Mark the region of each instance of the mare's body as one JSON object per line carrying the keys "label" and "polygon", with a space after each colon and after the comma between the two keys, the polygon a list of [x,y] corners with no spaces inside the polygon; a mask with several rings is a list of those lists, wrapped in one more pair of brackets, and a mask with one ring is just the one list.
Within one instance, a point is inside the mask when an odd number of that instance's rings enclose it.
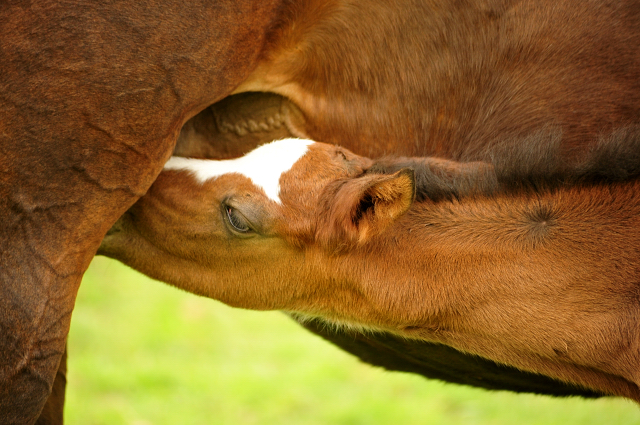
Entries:
{"label": "mare's body", "polygon": [[[568,161],[591,147],[597,138],[638,125],[640,106],[639,4],[636,0],[587,2],[576,0],[527,2],[493,0],[486,2],[407,2],[399,5],[378,1],[245,1],[211,2],[158,0],[88,3],[13,1],[0,5],[0,309],[0,419],[5,423],[34,423],[58,376],[57,388],[64,384],[63,354],[69,322],[81,277],[109,226],[149,188],[179,139],[180,154],[224,158],[241,154],[278,132],[311,136],[319,140],[340,143],[362,154],[440,155],[452,159],[499,159],[505,150],[495,148],[496,141],[506,142],[506,151],[521,144],[521,137],[549,132],[560,136],[556,155]],[[525,389],[554,393],[572,392],[549,382],[539,388],[537,377],[507,369],[496,372],[493,364],[457,353],[473,368],[492,369],[489,386]],[[373,341],[361,351],[374,362],[384,343]],[[49,409],[44,422],[61,422],[61,403]],[[439,370],[440,377],[455,381],[466,380],[465,368],[455,373]],[[190,117],[235,92],[237,96],[204,111],[179,131]],[[526,156],[528,164],[541,164],[539,151]],[[395,368],[406,368],[406,359],[396,358]],[[268,102],[277,94],[281,105],[274,108]],[[247,96],[247,90],[273,93]]]}

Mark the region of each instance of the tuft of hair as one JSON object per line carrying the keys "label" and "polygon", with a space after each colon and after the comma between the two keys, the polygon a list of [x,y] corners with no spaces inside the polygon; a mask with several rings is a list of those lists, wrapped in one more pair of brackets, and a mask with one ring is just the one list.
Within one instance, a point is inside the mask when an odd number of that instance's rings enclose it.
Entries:
{"label": "tuft of hair", "polygon": [[367,336],[372,336],[379,333],[385,332],[385,330],[375,328],[368,325],[336,319],[333,319],[317,315],[313,315],[297,312],[286,312],[289,316],[302,325],[313,323],[317,326],[319,326],[325,331],[334,333],[340,331],[357,334],[363,334]]}

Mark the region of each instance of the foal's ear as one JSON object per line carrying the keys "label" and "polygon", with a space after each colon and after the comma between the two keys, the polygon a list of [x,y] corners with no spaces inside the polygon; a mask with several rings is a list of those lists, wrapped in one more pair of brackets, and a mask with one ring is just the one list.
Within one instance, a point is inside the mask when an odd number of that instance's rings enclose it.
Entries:
{"label": "foal's ear", "polygon": [[319,219],[317,235],[319,241],[324,243],[330,248],[337,251],[363,244],[372,237],[381,233],[399,217],[409,209],[415,197],[415,179],[413,170],[406,168],[390,175],[372,174],[359,177],[343,183],[337,190],[325,210],[327,213]]}

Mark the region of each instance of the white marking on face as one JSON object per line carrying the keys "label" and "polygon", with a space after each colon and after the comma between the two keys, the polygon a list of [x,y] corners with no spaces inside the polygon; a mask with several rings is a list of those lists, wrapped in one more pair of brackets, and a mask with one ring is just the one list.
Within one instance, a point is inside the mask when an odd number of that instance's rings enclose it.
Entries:
{"label": "white marking on face", "polygon": [[240,158],[229,160],[206,160],[178,157],[171,157],[164,167],[165,170],[189,170],[202,183],[225,174],[236,173],[246,176],[258,187],[264,190],[268,198],[280,204],[279,192],[280,192],[279,180],[282,174],[290,169],[308,150],[308,146],[316,142],[311,140],[290,138],[276,141],[261,146]]}

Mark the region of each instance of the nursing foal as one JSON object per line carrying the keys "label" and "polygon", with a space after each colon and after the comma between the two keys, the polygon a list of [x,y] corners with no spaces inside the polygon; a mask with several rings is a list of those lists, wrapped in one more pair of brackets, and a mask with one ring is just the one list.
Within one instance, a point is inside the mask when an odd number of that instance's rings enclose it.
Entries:
{"label": "nursing foal", "polygon": [[640,402],[639,333],[640,307],[640,184],[635,182],[588,185],[503,195],[495,189],[500,185],[491,166],[483,163],[462,164],[430,158],[403,161],[452,189],[449,195],[431,196],[429,187],[419,187],[411,167],[386,174],[371,173],[372,161],[335,146],[289,138],[263,146],[237,160],[215,161],[173,157],[150,189],[109,232],[98,252],[119,260],[152,277],[234,306],[259,310],[278,309],[305,317],[319,317],[330,323],[373,331],[382,330],[409,338],[437,342],[508,365],[609,394],[625,396]]}

